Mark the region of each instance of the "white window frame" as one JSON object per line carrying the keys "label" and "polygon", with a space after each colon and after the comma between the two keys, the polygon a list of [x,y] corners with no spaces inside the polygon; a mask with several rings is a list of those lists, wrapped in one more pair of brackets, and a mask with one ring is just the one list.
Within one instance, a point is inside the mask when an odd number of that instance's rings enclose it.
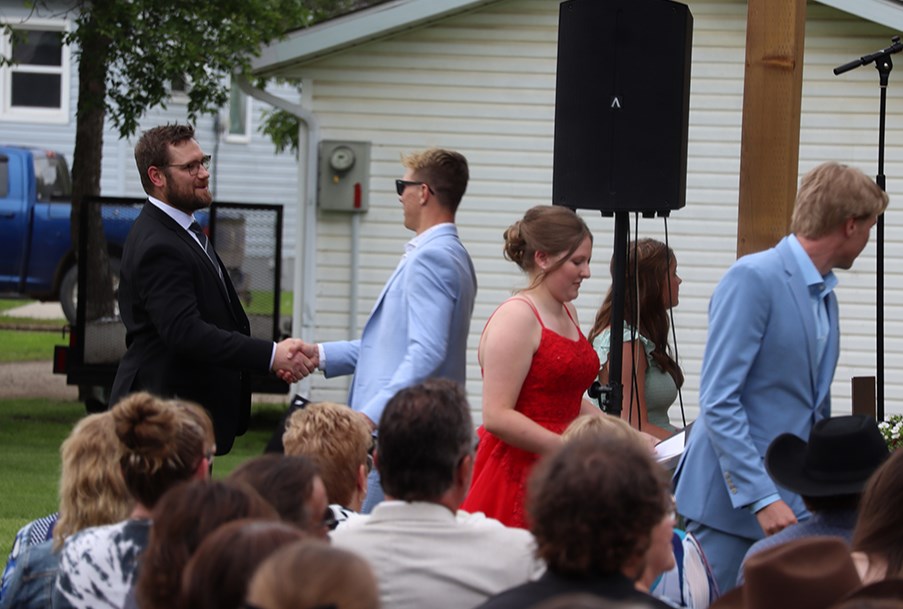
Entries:
{"label": "white window frame", "polygon": [[[29,66],[25,68],[16,65],[0,67],[0,120],[13,120],[30,123],[59,124],[66,124],[70,122],[70,92],[72,63],[69,45],[63,44],[61,50],[61,63],[60,67],[46,66]],[[60,108],[51,108],[12,106],[12,75],[17,72],[23,72],[60,75]],[[33,18],[23,22],[5,22],[15,30],[57,31],[66,34],[69,30],[69,22],[62,20]],[[6,57],[12,57],[12,41],[9,34],[4,33],[0,38],[0,52]]]}
{"label": "white window frame", "polygon": [[[230,101],[226,108],[226,119],[224,133],[226,143],[251,143],[252,114],[252,98],[246,94],[240,89],[235,81],[235,77],[233,75],[230,80]],[[233,133],[230,131],[231,127],[231,98],[237,92],[246,98],[244,124],[245,128],[244,133]]]}

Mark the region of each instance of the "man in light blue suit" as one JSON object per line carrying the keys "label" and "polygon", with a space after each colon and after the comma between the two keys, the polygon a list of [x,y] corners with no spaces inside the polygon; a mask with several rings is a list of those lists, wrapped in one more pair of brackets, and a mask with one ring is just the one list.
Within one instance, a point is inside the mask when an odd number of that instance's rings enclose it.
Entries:
{"label": "man in light blue suit", "polygon": [[[364,414],[375,432],[386,403],[400,390],[433,377],[450,378],[464,385],[466,377],[466,348],[477,283],[471,258],[460,240],[454,223],[456,211],[466,189],[469,173],[466,159],[460,153],[439,149],[430,149],[403,157],[406,171],[402,180],[396,180],[396,189],[403,208],[404,226],[417,234],[406,246],[404,256],[384,287],[358,340],[327,342],[308,352],[327,377],[354,374],[348,399],[349,406]],[[375,468],[370,475],[364,513],[384,498]]]}
{"label": "man in light blue suit", "polygon": [[887,205],[887,196],[871,179],[857,169],[834,163],[823,163],[802,177],[791,221],[792,233],[771,249],[743,257],[731,267],[716,288],[709,306],[709,332],[701,371],[700,411],[675,474],[677,511],[688,521],[687,529],[697,537],[711,565],[722,594],[735,585],[739,566],[751,543],[809,516],[799,496],[775,485],[762,464],[767,447],[778,434],[790,432],[806,440],[814,423],[830,415],[830,388],[839,354],[838,304],[833,290],[837,283],[833,268],[849,269],[869,240],[870,230]]}

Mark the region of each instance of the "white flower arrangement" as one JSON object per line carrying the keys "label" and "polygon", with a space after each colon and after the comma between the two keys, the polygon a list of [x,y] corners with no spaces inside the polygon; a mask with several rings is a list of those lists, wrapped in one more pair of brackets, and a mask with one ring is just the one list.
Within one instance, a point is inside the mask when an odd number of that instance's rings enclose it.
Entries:
{"label": "white flower arrangement", "polygon": [[879,429],[887,444],[889,451],[892,452],[903,445],[903,415],[899,414],[894,414],[887,417],[886,420],[878,423]]}

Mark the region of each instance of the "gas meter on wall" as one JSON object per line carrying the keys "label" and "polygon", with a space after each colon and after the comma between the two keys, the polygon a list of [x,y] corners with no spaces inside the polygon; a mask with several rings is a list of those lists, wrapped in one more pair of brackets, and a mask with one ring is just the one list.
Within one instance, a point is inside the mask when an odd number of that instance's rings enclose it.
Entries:
{"label": "gas meter on wall", "polygon": [[319,150],[319,163],[318,204],[321,209],[334,211],[361,212],[367,211],[369,202],[370,142],[322,141]]}

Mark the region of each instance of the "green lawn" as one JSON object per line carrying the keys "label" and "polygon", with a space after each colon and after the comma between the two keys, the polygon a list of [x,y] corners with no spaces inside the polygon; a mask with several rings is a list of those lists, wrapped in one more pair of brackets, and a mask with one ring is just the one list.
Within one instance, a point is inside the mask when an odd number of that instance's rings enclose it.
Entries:
{"label": "green lawn", "polygon": [[[0,564],[5,564],[16,531],[30,520],[55,512],[57,504],[57,488],[59,473],[59,447],[78,419],[84,415],[84,406],[77,402],[57,402],[39,399],[9,399],[0,401],[0,478],[0,546]],[[224,477],[239,464],[252,457],[261,454],[284,409],[281,405],[264,404],[255,406],[252,412],[251,428],[246,435],[238,438],[230,454],[215,458],[214,478]]]}
{"label": "green lawn", "polygon": [[[250,302],[242,301],[245,311],[249,315],[268,315],[272,313],[273,305],[273,292],[255,290],[250,292]],[[293,299],[293,292],[281,292],[280,313],[282,317],[290,317],[292,313]]]}
{"label": "green lawn", "polygon": [[68,345],[68,336],[64,337],[61,332],[30,331],[0,330],[0,363],[9,362],[53,360],[54,345]]}
{"label": "green lawn", "polygon": [[[0,399],[0,526],[0,565],[5,564],[16,531],[29,521],[55,511],[57,504],[57,488],[59,473],[59,447],[74,425],[86,413],[81,402],[59,402],[42,399]],[[230,454],[216,458],[213,477],[222,478],[242,462],[262,452],[285,407],[277,404],[254,405],[249,433],[237,440]],[[67,344],[69,340],[58,331],[21,331],[0,329],[0,362],[51,360],[54,346]],[[0,299],[0,322],[9,322],[10,318],[3,315],[4,311],[27,304],[27,300]],[[283,306],[291,307],[291,294],[283,294]],[[265,299],[260,297],[258,306],[266,305]]]}

